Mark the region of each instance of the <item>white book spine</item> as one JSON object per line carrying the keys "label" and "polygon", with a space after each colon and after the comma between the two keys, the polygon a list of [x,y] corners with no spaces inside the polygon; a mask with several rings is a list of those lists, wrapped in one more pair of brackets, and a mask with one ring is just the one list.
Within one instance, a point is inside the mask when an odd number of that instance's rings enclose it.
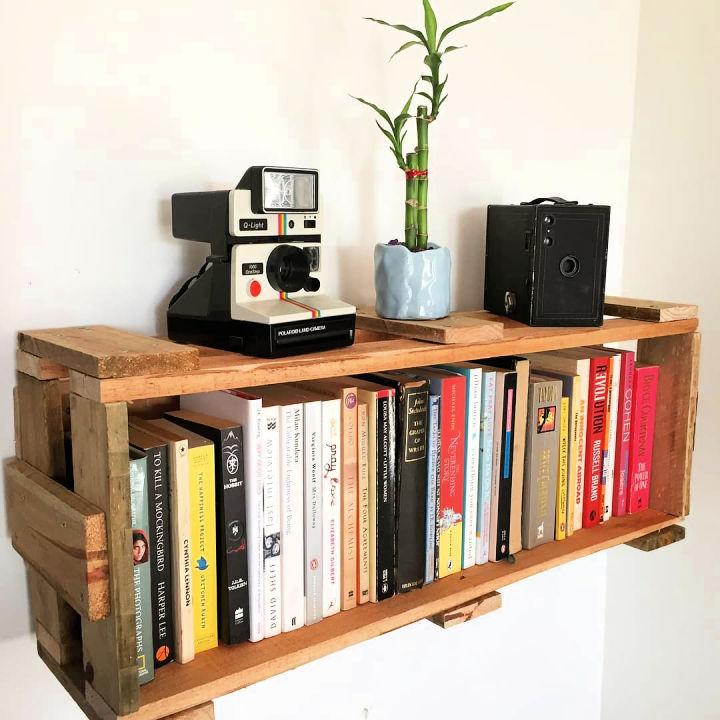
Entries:
{"label": "white book spine", "polygon": [[322,453],[323,527],[323,618],[337,613],[340,609],[341,586],[340,579],[340,556],[341,490],[340,483],[342,462],[341,453],[341,401],[337,399],[322,401]]}
{"label": "white book spine", "polygon": [[580,378],[580,395],[579,412],[577,466],[576,471],[573,522],[574,530],[582,530],[582,523],[584,496],[584,483],[587,427],[587,417],[589,386],[589,359],[578,365],[578,374]]}
{"label": "white book spine", "polygon": [[478,492],[478,518],[476,536],[476,564],[483,564],[489,562],[490,518],[494,460],[494,443],[496,388],[496,373],[492,371],[486,371],[483,376],[482,413],[480,439],[480,480]]}
{"label": "white book spine", "polygon": [[321,620],[323,607],[322,594],[323,564],[322,549],[323,538],[322,525],[322,475],[321,471],[322,455],[322,410],[320,401],[312,401],[304,404],[304,500],[305,506],[304,521],[304,538],[305,619],[307,626]]}
{"label": "white book spine", "polygon": [[489,560],[495,562],[497,557],[498,515],[501,466],[503,415],[505,395],[505,371],[496,372],[495,401],[494,433],[493,440],[493,462],[490,503],[489,536]]}
{"label": "white book spine", "polygon": [[288,632],[305,625],[304,564],[304,530],[303,513],[304,495],[303,408],[300,403],[281,407],[281,502],[282,560],[281,564],[282,614],[282,632]]}
{"label": "white book spine", "polygon": [[363,604],[369,602],[370,594],[370,549],[369,484],[368,408],[366,403],[359,403],[358,408],[358,530],[359,534],[358,549],[358,604]]}
{"label": "white book spine", "polygon": [[466,381],[466,449],[463,522],[463,542],[462,565],[463,570],[476,564],[476,537],[478,516],[477,511],[480,456],[480,433],[482,413],[482,369],[476,368],[469,370]]}
{"label": "white book spine", "polygon": [[427,492],[425,537],[426,543],[425,553],[426,557],[424,583],[428,584],[433,582],[435,577],[436,520],[437,486],[439,455],[439,419],[440,397],[436,395],[429,395],[427,431],[428,443],[427,466]]}
{"label": "white book spine", "polygon": [[612,509],[616,447],[616,434],[619,392],[621,380],[621,355],[616,355],[612,357],[613,370],[609,396],[609,417],[608,440],[608,450],[605,460],[603,473],[605,485],[603,515],[602,519],[604,522],[610,519],[612,515]]}
{"label": "white book spine", "polygon": [[263,409],[264,421],[265,466],[266,472],[264,486],[264,577],[265,595],[264,630],[266,639],[281,633],[282,594],[281,585],[281,554],[282,550],[281,533],[280,445],[280,415],[278,406]]}
{"label": "white book spine", "polygon": [[246,519],[250,629],[250,641],[255,642],[264,639],[264,595],[263,488],[265,473],[263,430],[264,425],[262,403],[259,398],[239,392],[227,391],[218,391],[207,393],[180,396],[180,404],[182,408],[233,420],[243,427],[244,472],[246,487]]}

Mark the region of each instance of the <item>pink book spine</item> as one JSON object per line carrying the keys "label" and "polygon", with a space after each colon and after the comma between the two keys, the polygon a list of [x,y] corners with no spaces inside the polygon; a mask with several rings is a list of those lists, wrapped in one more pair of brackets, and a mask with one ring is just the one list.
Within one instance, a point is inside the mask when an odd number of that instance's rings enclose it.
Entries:
{"label": "pink book spine", "polygon": [[656,405],[656,398],[659,370],[657,366],[636,366],[633,387],[633,402],[632,433],[627,513],[635,513],[644,510],[649,506],[652,460]]}
{"label": "pink book spine", "polygon": [[612,509],[612,516],[624,516],[627,512],[628,478],[630,458],[633,398],[633,389],[635,365],[635,353],[631,351],[622,352],[618,410],[617,416],[616,445],[613,500]]}

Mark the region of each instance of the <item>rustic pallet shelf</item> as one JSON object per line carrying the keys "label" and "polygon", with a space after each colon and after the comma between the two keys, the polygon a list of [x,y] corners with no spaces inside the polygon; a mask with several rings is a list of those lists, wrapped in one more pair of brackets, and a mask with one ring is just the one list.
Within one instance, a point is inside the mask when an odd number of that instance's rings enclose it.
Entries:
{"label": "rustic pallet shelf", "polygon": [[[17,386],[15,392],[17,462],[8,473],[13,500],[22,509],[11,527],[17,548],[26,561],[40,656],[90,719],[212,718],[212,699],[356,643],[428,617],[445,628],[501,606],[498,589],[539,572],[626,542],[646,550],[663,546],[684,536],[675,524],[689,512],[689,485],[697,392],[699,344],[697,312],[694,307],[608,297],[615,314],[651,317],[653,322],[622,317],[607,320],[601,328],[533,328],[490,316],[504,327],[502,340],[442,345],[360,330],[354,347],[282,360],[262,360],[204,348],[191,348],[102,326],[24,332],[19,335]],[[137,682],[132,595],[127,453],[127,409],[151,415],[173,405],[182,394],[582,346],[638,339],[638,358],[661,365],[655,449],[650,509],[516,555],[516,561],[479,566],[379,604],[364,605],[294,632],[257,643],[209,650],[187,665],[171,664],[158,672],[154,681],[140,689]],[[32,546],[31,538],[42,532],[53,554],[51,563]],[[55,514],[65,523],[66,544],[54,528]],[[59,567],[71,568],[67,582]]]}

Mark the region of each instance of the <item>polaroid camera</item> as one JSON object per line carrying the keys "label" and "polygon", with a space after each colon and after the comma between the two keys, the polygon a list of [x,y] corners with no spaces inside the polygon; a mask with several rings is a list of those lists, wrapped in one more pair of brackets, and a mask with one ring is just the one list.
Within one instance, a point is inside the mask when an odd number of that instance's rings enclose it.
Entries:
{"label": "polaroid camera", "polygon": [[197,275],[187,281],[172,299],[167,312],[169,338],[177,341],[216,347],[263,357],[278,357],[351,345],[354,340],[356,307],[323,294],[323,260],[321,252],[321,224],[318,203],[318,174],[316,170],[255,166],[248,169],[235,189],[229,191],[181,193],[172,195],[172,230],[175,237],[211,243],[211,254]]}

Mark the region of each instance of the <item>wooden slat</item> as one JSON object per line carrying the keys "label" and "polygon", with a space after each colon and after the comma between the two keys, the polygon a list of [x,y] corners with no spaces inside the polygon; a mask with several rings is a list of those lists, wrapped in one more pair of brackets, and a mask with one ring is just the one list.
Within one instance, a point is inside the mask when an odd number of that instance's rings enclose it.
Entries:
{"label": "wooden slat", "polygon": [[111,378],[158,373],[169,373],[189,371],[198,367],[198,352],[196,348],[177,344],[164,339],[154,338],[105,326],[98,325],[81,327],[26,331],[18,333],[18,343],[21,350],[47,359],[56,363],[97,378]]}
{"label": "wooden slat", "polygon": [[214,720],[215,717],[214,708],[212,701],[196,707],[168,716],[167,720]]}
{"label": "wooden slat", "polygon": [[532,550],[518,553],[514,564],[503,562],[473,567],[412,592],[402,594],[381,603],[367,604],[325,619],[320,623],[256,643],[247,643],[237,646],[222,646],[199,654],[192,663],[182,665],[174,663],[163,668],[154,680],[140,689],[141,707],[123,720],[156,720],[281,673],[328,654],[469,602],[509,584],[559,565],[620,544],[677,522],[676,517],[646,509],[643,513],[613,519],[598,527],[579,531],[565,541],[548,543]]}
{"label": "wooden slat", "polygon": [[123,714],[136,710],[138,705],[138,680],[136,662],[135,623],[131,550],[132,544],[128,449],[127,406],[123,403],[105,405],[71,395],[71,414],[75,492],[88,500],[104,511],[106,516],[108,549],[110,613],[106,619],[96,622],[82,621],[83,653],[86,679],[116,713]]}
{"label": "wooden slat", "polygon": [[255,358],[216,350],[202,356],[198,370],[172,375],[152,375],[111,379],[99,379],[71,371],[71,389],[73,393],[103,402],[124,401],[313,379],[357,373],[397,369],[416,366],[486,358],[621,341],[692,333],[697,327],[697,318],[666,323],[650,323],[621,319],[610,319],[601,328],[535,328],[505,319],[505,335],[502,341],[479,344],[439,345],[408,339],[382,340],[357,343],[349,348],[272,360]]}
{"label": "wooden slat", "polygon": [[690,496],[690,485],[697,405],[699,372],[700,336],[697,332],[678,336],[645,340],[638,343],[637,357],[639,361],[660,365],[660,370],[657,397],[657,406],[650,491],[650,508],[680,516],[689,514]]}
{"label": "wooden slat", "polygon": [[448,317],[437,320],[416,321],[387,319],[378,316],[373,308],[367,307],[357,309],[356,327],[392,335],[443,344],[472,343],[480,343],[501,340],[504,334],[504,325],[496,316],[484,311],[464,312],[451,313]]}
{"label": "wooden slat", "polygon": [[694,318],[698,317],[698,306],[694,305],[610,296],[606,296],[604,309],[605,315],[652,322],[666,322]]}
{"label": "wooden slat", "polygon": [[433,623],[444,629],[448,629],[489,613],[497,610],[502,607],[502,597],[500,593],[494,591],[480,597],[476,600],[447,610],[437,614],[429,618]]}
{"label": "wooden slat", "polygon": [[19,349],[16,352],[16,368],[17,370],[40,380],[62,379],[68,377],[68,372],[67,368],[43,357],[37,356]]}
{"label": "wooden slat", "polygon": [[109,610],[107,550],[104,512],[22,461],[15,461],[6,466],[7,512],[13,547],[36,570],[41,574],[76,611],[89,620],[97,620],[107,616]]}
{"label": "wooden slat", "polygon": [[670,526],[627,542],[626,544],[632,547],[646,552],[653,551],[666,546],[685,539],[686,534],[684,526],[678,525],[672,525]]}

